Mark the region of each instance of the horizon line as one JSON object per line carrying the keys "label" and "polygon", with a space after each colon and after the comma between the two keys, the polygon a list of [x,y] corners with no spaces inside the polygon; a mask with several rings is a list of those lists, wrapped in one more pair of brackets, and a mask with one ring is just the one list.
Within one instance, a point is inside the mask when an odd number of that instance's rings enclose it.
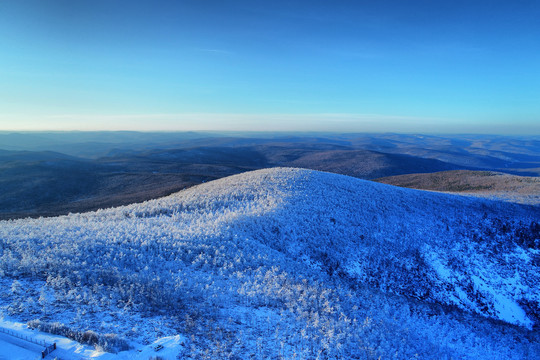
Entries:
{"label": "horizon line", "polygon": [[482,123],[473,122],[469,119],[444,117],[362,113],[158,113],[136,114],[49,114],[40,116],[29,114],[0,114],[0,132],[16,131],[23,132],[108,131],[162,132],[242,132],[307,133],[374,133],[435,134],[477,134],[510,135],[540,135],[540,123],[534,127],[530,120],[520,119],[511,122],[500,119],[482,119]]}

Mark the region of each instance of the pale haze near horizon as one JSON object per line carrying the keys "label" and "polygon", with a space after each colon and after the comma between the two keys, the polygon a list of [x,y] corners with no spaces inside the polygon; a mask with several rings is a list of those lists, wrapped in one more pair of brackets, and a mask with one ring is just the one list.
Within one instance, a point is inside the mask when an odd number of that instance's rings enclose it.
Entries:
{"label": "pale haze near horizon", "polygon": [[540,23],[540,3],[533,1],[511,3],[500,1],[459,1],[448,3],[417,1],[344,2],[278,1],[270,3],[253,1],[130,1],[53,1],[22,0],[0,3],[0,43],[3,49],[0,63],[0,131],[88,130],[184,131],[189,130],[389,132],[443,133],[540,134]]}
{"label": "pale haze near horizon", "polygon": [[15,117],[9,119],[0,117],[0,131],[140,131],[144,132],[163,131],[239,131],[306,132],[363,132],[370,133],[393,132],[398,133],[451,134],[540,135],[540,123],[493,121],[489,126],[473,122],[439,119],[376,115],[376,114],[219,114],[148,114],[146,115],[57,115],[47,116],[39,119]]}

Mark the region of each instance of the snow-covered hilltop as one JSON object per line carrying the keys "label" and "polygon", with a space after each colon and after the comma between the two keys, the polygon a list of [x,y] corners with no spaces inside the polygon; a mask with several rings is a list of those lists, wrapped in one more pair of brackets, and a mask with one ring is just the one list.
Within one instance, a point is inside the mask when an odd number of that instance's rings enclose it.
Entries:
{"label": "snow-covered hilltop", "polygon": [[267,356],[336,358],[414,357],[524,358],[535,355],[539,349],[537,327],[540,323],[540,216],[538,208],[458,196],[404,189],[345,176],[300,169],[274,168],[241,174],[203,184],[160,199],[129,206],[55,218],[30,219],[0,222],[1,311],[22,321],[40,319],[43,324],[59,321],[74,329],[118,334],[122,338],[151,341],[160,336],[181,334],[192,340],[177,350],[186,358]]}

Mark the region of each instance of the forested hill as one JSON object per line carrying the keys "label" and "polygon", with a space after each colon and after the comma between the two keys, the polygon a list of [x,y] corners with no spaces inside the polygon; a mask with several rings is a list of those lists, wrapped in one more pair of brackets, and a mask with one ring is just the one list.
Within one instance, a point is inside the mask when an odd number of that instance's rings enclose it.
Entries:
{"label": "forested hill", "polygon": [[193,340],[182,351],[193,358],[235,356],[245,359],[253,355],[307,358],[323,354],[328,358],[414,357],[433,358],[526,358],[538,352],[540,260],[540,232],[538,208],[471,198],[405,189],[340,175],[300,169],[276,168],[249,172],[202,184],[158,200],[95,212],[51,218],[29,219],[0,222],[1,310],[21,320],[59,321],[74,329],[113,332],[125,338],[146,340],[179,333]]}

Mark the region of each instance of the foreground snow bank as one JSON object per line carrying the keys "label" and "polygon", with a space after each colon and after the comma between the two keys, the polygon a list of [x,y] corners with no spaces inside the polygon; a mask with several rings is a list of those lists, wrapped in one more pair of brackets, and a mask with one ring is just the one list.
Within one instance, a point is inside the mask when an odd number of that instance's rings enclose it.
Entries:
{"label": "foreground snow bank", "polygon": [[[26,325],[18,322],[2,319],[0,322],[0,327],[14,331],[19,337],[27,337],[37,341],[43,341],[51,344],[56,343],[57,348],[51,353],[50,357],[65,360],[96,359],[99,360],[123,360],[136,359],[147,360],[152,357],[158,356],[165,360],[175,360],[178,353],[182,351],[183,345],[185,339],[179,335],[160,338],[147,345],[132,343],[133,349],[113,354],[96,350],[90,346],[86,346],[65,337],[50,334],[31,329]],[[41,352],[43,348],[35,344],[8,335],[0,334],[0,359],[18,360],[41,359]]]}

